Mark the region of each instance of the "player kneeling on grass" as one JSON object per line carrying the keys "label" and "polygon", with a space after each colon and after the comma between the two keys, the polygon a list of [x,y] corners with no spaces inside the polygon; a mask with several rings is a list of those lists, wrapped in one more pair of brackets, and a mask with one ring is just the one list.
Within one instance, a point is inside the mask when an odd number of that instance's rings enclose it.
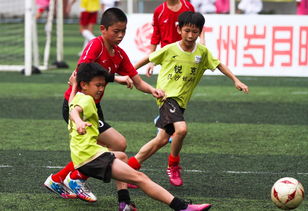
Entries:
{"label": "player kneeling on grass", "polygon": [[89,177],[97,178],[106,182],[110,182],[111,178],[117,180],[118,193],[122,195],[119,198],[119,210],[131,211],[132,210],[137,210],[135,206],[131,203],[129,193],[127,189],[127,182],[136,185],[149,196],[168,205],[175,210],[187,210],[191,211],[206,210],[210,210],[211,204],[191,204],[174,196],[165,189],[153,181],[143,173],[135,170],[126,163],[128,159],[127,155],[123,152],[115,151],[111,152],[107,148],[97,144],[97,138],[99,134],[98,129],[99,120],[95,103],[95,99],[99,98],[104,90],[106,83],[106,79],[109,73],[97,63],[83,63],[79,65],[77,75],[77,85],[81,91],[76,93],[72,92],[69,102],[70,112],[70,118],[68,126],[70,134],[70,142],[71,158],[74,164],[75,171],[78,171],[77,178],[71,180],[70,173],[63,183],[77,194],[85,189],[91,195],[91,191],[84,187],[85,180]]}
{"label": "player kneeling on grass", "polygon": [[[168,164],[167,173],[171,184],[175,186],[179,186],[184,185],[181,176],[180,153],[184,139],[187,133],[187,126],[184,117],[184,112],[195,88],[207,69],[213,70],[218,69],[225,75],[233,81],[236,88],[241,91],[248,93],[248,87],[237,78],[229,69],[226,65],[222,64],[219,60],[214,58],[206,47],[196,42],[203,28],[205,22],[203,14],[186,11],[181,14],[178,19],[178,32],[183,39],[175,43],[167,45],[138,62],[135,66],[136,70],[150,61],[155,64],[160,64],[161,68],[157,80],[157,89],[165,91],[165,100],[158,99],[157,103],[159,107],[159,117],[156,122],[156,126],[159,130],[155,138],[151,140],[143,146],[135,156],[129,159],[128,164],[135,169],[140,169],[142,161],[143,162],[168,143],[169,139],[172,135],[171,152],[168,159]],[[151,69],[147,73],[148,77],[152,74]],[[134,188],[131,184],[130,187]]]}

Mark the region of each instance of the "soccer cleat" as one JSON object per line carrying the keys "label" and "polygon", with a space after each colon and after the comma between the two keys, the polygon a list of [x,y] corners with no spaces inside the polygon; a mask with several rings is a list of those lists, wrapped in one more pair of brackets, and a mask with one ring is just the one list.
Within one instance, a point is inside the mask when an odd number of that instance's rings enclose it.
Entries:
{"label": "soccer cleat", "polygon": [[97,200],[96,196],[92,193],[89,187],[85,182],[87,181],[78,179],[75,180],[70,178],[70,174],[68,174],[64,181],[64,184],[68,187],[76,194],[79,199],[89,202],[96,202]]}
{"label": "soccer cleat", "polygon": [[183,210],[179,210],[182,211],[205,211],[209,210],[212,206],[211,204],[188,204],[187,208]]}
{"label": "soccer cleat", "polygon": [[137,209],[134,203],[132,202],[129,203],[129,204],[125,202],[120,202],[119,205],[119,209],[117,210],[122,211],[137,211]]}
{"label": "soccer cleat", "polygon": [[177,166],[172,166],[167,168],[167,175],[168,173],[170,183],[175,186],[182,186],[183,184],[183,182],[181,176],[181,168],[178,164]]}
{"label": "soccer cleat", "polygon": [[64,185],[65,184],[54,182],[52,179],[52,173],[46,180],[44,183],[44,186],[49,190],[57,194],[61,197],[65,199],[70,199],[77,198],[77,195],[71,190]]}

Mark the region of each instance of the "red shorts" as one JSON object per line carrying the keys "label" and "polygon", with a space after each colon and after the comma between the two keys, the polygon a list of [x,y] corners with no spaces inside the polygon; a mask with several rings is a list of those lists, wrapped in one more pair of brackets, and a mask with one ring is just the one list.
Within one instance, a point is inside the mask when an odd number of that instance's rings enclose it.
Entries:
{"label": "red shorts", "polygon": [[81,12],[80,17],[80,25],[85,26],[89,25],[90,24],[96,24],[97,20],[97,18],[98,12]]}

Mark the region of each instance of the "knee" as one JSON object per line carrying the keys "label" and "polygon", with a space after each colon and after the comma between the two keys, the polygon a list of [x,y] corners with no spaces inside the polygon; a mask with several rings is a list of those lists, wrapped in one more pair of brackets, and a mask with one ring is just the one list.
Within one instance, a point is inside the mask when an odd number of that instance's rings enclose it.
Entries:
{"label": "knee", "polygon": [[116,152],[115,154],[116,158],[120,159],[120,160],[125,162],[126,164],[128,160],[128,155],[127,157],[126,153],[122,152]]}
{"label": "knee", "polygon": [[119,139],[117,144],[118,145],[114,147],[118,149],[115,149],[118,151],[125,152],[125,151],[127,147],[127,143],[125,138],[124,137],[120,139]]}
{"label": "knee", "polygon": [[134,179],[135,180],[134,183],[139,186],[143,183],[147,183],[147,182],[149,179],[150,178],[143,173],[139,171],[137,171],[135,176]]}
{"label": "knee", "polygon": [[182,128],[177,128],[179,129],[175,130],[174,135],[181,136],[181,137],[185,137],[187,133],[187,128],[185,127],[180,127]]}

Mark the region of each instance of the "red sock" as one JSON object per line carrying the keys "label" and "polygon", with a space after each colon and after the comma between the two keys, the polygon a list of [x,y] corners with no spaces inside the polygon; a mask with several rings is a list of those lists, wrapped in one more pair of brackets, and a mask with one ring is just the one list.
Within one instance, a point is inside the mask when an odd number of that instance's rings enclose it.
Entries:
{"label": "red sock", "polygon": [[64,168],[57,173],[52,175],[52,177],[51,177],[54,182],[58,182],[59,183],[63,182],[66,177],[70,172],[74,170],[74,167],[73,162],[69,162]]}
{"label": "red sock", "polygon": [[70,177],[70,178],[76,180],[74,179],[79,179],[84,180],[88,179],[88,176],[87,176],[83,174],[77,170],[75,170],[71,172]]}
{"label": "red sock", "polygon": [[179,165],[180,161],[180,156],[178,155],[179,156],[174,156],[170,154],[168,158],[168,166],[170,167],[171,166],[175,166]]}
{"label": "red sock", "polygon": [[128,165],[136,170],[139,170],[141,167],[141,165],[135,157],[131,157],[130,159],[129,157],[128,164]]}

